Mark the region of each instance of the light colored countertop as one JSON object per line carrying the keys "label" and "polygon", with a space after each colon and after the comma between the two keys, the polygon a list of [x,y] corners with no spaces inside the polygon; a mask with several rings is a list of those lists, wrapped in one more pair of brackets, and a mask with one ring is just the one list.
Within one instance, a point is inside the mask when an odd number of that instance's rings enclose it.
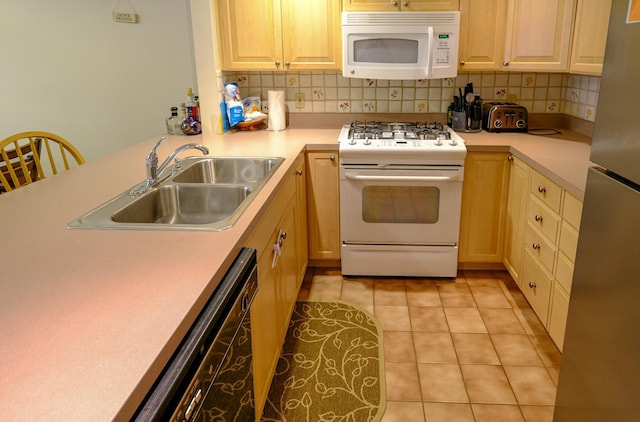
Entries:
{"label": "light colored countertop", "polygon": [[[262,131],[236,133],[224,136],[170,137],[158,150],[161,160],[176,147],[187,142],[199,142],[209,147],[212,155],[237,156],[280,156],[286,159],[232,228],[221,232],[68,230],[66,223],[142,181],[145,176],[144,159],[156,139],[151,139],[52,178],[41,181],[0,196],[3,241],[0,252],[0,367],[0,412],[5,420],[85,421],[127,420],[134,412],[245,241],[298,154],[305,149],[337,149],[338,129],[289,129],[277,133]],[[588,164],[588,144],[522,135],[482,133],[463,135],[470,150],[511,150],[577,196],[582,197]]]}

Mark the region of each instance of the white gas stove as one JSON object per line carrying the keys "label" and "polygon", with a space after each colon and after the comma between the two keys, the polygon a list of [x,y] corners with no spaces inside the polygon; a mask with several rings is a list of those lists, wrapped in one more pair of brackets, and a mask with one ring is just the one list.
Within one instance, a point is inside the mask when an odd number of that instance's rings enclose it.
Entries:
{"label": "white gas stove", "polygon": [[440,123],[406,122],[391,123],[387,122],[363,122],[355,121],[349,125],[345,125],[342,129],[338,140],[341,160],[349,164],[376,163],[381,165],[392,164],[415,164],[419,165],[430,164],[463,165],[466,154],[466,148],[463,139],[449,127]]}

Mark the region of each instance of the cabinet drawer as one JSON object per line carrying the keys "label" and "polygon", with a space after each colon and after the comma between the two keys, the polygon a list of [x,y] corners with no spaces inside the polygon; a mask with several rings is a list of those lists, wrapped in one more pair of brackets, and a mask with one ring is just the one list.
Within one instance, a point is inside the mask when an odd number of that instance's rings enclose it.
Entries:
{"label": "cabinet drawer", "polygon": [[574,229],[579,229],[583,205],[581,201],[569,193],[565,193],[563,212],[562,216]]}
{"label": "cabinet drawer", "polygon": [[557,249],[555,245],[553,244],[534,227],[531,222],[528,222],[527,230],[525,236],[525,247],[527,251],[529,251],[531,255],[536,257],[549,273],[553,273],[554,266]]}
{"label": "cabinet drawer", "polygon": [[576,252],[578,240],[578,231],[565,222],[564,221],[561,228],[560,239],[558,244],[560,249],[571,261],[575,261]]}
{"label": "cabinet drawer", "polygon": [[558,235],[560,224],[560,217],[541,202],[537,197],[532,195],[530,198],[528,210],[528,221],[541,232],[553,243],[555,243]]}
{"label": "cabinet drawer", "polygon": [[552,282],[552,278],[543,268],[534,257],[530,250],[526,250],[524,260],[522,280],[522,292],[542,323],[546,326],[549,306]]}
{"label": "cabinet drawer", "polygon": [[566,327],[570,297],[557,283],[554,286],[549,315],[548,333],[561,352],[562,350]]}
{"label": "cabinet drawer", "polygon": [[562,253],[558,253],[557,260],[556,272],[555,274],[556,280],[567,292],[571,291],[573,271],[574,271],[574,263],[567,257]]}
{"label": "cabinet drawer", "polygon": [[560,214],[563,190],[559,186],[544,176],[533,170],[530,187],[530,191],[546,205],[557,214]]}

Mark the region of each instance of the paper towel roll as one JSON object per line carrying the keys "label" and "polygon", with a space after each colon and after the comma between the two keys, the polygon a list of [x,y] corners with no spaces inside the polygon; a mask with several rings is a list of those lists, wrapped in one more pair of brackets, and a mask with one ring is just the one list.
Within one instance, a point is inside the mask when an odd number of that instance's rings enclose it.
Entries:
{"label": "paper towel roll", "polygon": [[270,91],[268,93],[268,105],[269,109],[268,118],[268,130],[277,131],[284,130],[286,127],[285,104],[285,95],[284,91]]}

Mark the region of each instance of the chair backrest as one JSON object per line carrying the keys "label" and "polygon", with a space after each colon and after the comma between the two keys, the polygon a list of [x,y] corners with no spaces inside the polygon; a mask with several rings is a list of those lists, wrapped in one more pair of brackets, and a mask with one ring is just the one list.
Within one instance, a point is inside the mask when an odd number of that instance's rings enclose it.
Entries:
{"label": "chair backrest", "polygon": [[0,141],[0,193],[8,191],[69,169],[74,165],[84,164],[85,160],[81,153],[69,142],[57,135],[47,132],[32,131],[17,134]]}

